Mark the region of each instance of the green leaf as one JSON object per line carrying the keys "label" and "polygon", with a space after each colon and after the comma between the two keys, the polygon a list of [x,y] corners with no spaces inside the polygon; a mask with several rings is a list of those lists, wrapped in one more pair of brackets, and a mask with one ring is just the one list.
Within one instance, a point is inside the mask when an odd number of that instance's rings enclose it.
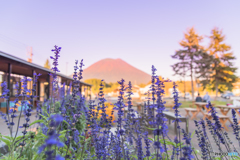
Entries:
{"label": "green leaf", "polygon": [[45,116],[41,114],[38,114],[47,121],[48,118]]}
{"label": "green leaf", "polygon": [[9,136],[1,136],[11,141],[12,138]]}
{"label": "green leaf", "polygon": [[47,111],[44,113],[46,113],[49,118],[49,115]]}
{"label": "green leaf", "polygon": [[[169,145],[173,145],[174,147],[175,143],[170,141],[165,141],[166,144]],[[164,142],[162,143],[164,144]]]}
{"label": "green leaf", "polygon": [[10,149],[11,144],[10,140],[2,138],[0,138],[0,140],[4,142],[9,148]]}
{"label": "green leaf", "polygon": [[182,147],[186,145],[183,145],[183,142],[179,143],[177,145],[178,148],[181,144]]}
{"label": "green leaf", "polygon": [[16,142],[14,145],[15,147],[19,145],[19,143],[23,141],[23,140],[27,140],[29,137],[28,133],[26,136],[25,134],[25,138],[18,141],[19,142],[14,141]]}
{"label": "green leaf", "polygon": [[47,136],[45,134],[41,133],[40,132],[37,136],[37,137],[42,138],[47,138]]}
{"label": "green leaf", "polygon": [[157,128],[151,128],[145,127],[150,130],[155,130]]}
{"label": "green leaf", "polygon": [[152,138],[148,138],[149,140],[154,141],[154,139]]}
{"label": "green leaf", "polygon": [[60,136],[62,134],[64,134],[68,131],[71,131],[69,130],[64,130],[59,132]]}
{"label": "green leaf", "polygon": [[33,124],[40,123],[44,123],[45,122],[42,118],[41,120],[37,120],[31,123],[29,126],[32,126]]}
{"label": "green leaf", "polygon": [[95,152],[95,148],[93,147],[92,146],[90,152],[92,156]]}
{"label": "green leaf", "polygon": [[191,135],[191,139],[192,139],[195,133],[195,130],[194,130]]}
{"label": "green leaf", "polygon": [[85,136],[81,136],[81,135],[78,137],[85,139]]}
{"label": "green leaf", "polygon": [[70,124],[66,121],[64,119],[63,122],[67,124],[68,125]]}
{"label": "green leaf", "polygon": [[138,159],[137,155],[132,155],[132,157]]}

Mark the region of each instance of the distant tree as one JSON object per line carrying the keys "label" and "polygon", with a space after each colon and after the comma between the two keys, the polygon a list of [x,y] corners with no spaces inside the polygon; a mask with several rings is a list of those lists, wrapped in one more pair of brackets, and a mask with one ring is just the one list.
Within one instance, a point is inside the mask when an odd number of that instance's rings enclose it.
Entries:
{"label": "distant tree", "polygon": [[146,85],[146,86],[152,83],[152,81],[149,81]]}
{"label": "distant tree", "polygon": [[[100,86],[101,82],[101,79],[97,79],[93,78],[94,79],[88,79],[83,82],[93,85],[92,88],[92,92],[94,93],[98,93],[99,91]],[[103,82],[104,87],[103,90],[105,93],[113,91],[113,90],[118,88],[119,85],[118,82],[114,83],[110,82],[110,83]]]}
{"label": "distant tree", "polygon": [[[102,79],[88,79],[83,82],[93,85],[92,86],[92,92],[94,93],[98,93],[99,92],[99,88],[102,81],[100,80]],[[104,82],[103,81],[103,85],[106,86],[106,83]]]}
{"label": "distant tree", "polygon": [[237,81],[237,76],[235,75],[237,68],[233,66],[232,60],[236,59],[231,51],[231,47],[223,42],[225,40],[225,36],[222,34],[222,30],[217,29],[219,28],[214,28],[211,33],[210,40],[210,44],[208,48],[209,55],[207,56],[211,59],[210,63],[206,63],[205,71],[202,71],[202,76],[203,80],[201,80],[201,82],[204,87],[205,88],[209,88],[216,91],[216,97],[218,96],[218,92],[222,93],[223,91],[228,90],[232,90],[233,86],[233,83]]}
{"label": "distant tree", "polygon": [[50,69],[51,68],[49,60],[47,59],[44,65],[45,68]]}
{"label": "distant tree", "polygon": [[[213,60],[213,56],[208,53],[207,49],[206,50],[202,50],[198,51],[201,52],[201,58],[195,61],[196,65],[195,69],[196,83],[198,86],[197,85],[198,91],[199,93],[199,89],[201,83],[202,85],[202,89],[206,89],[206,85],[209,84],[209,80],[210,76],[212,73],[211,69]],[[208,85],[207,90],[209,90],[209,86]]]}
{"label": "distant tree", "polygon": [[147,86],[146,84],[142,83],[138,85],[140,86],[139,87],[143,88]]}
{"label": "distant tree", "polygon": [[196,61],[200,59],[201,59],[201,55],[203,52],[203,45],[202,47],[199,43],[202,41],[203,37],[198,35],[195,30],[194,27],[191,28],[186,31],[188,32],[184,34],[184,38],[180,43],[180,45],[185,49],[183,49],[176,51],[174,55],[172,55],[172,58],[177,59],[180,61],[173,65],[172,64],[173,71],[176,73],[173,75],[179,75],[185,79],[186,76],[190,76],[191,80],[191,87],[192,91],[191,91],[193,99],[194,97],[194,85],[193,85],[195,69],[197,66]]}

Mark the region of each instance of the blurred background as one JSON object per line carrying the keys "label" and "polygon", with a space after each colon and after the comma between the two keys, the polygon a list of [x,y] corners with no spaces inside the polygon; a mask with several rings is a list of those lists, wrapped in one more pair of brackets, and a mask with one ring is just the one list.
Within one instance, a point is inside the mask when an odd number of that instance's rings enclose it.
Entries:
{"label": "blurred background", "polygon": [[[66,83],[69,87],[72,80],[73,68],[75,60],[84,60],[82,87],[81,91],[89,98],[96,98],[102,78],[104,81],[106,98],[113,100],[117,98],[119,86],[117,82],[123,78],[126,82],[131,81],[133,85],[133,98],[137,100],[143,100],[151,82],[151,66],[155,66],[157,70],[156,74],[162,79],[169,79],[178,83],[179,96],[184,100],[191,101],[196,99],[198,93],[203,97],[207,91],[213,100],[225,103],[229,100],[240,97],[239,67],[240,49],[239,41],[240,33],[239,9],[240,1],[229,2],[220,0],[206,1],[159,1],[155,0],[149,1],[138,0],[126,1],[112,1],[108,0],[98,1],[28,1],[0,1],[0,8],[0,61],[0,83],[9,79],[12,84],[20,80],[21,76],[32,76],[33,71],[43,74],[38,93],[43,99],[49,97],[49,80],[47,76],[52,66],[52,61],[49,57],[53,55],[51,51],[55,45],[62,47],[59,60],[59,69],[61,73],[59,77],[61,83]],[[172,82],[167,82],[165,88],[165,99],[173,98]]]}

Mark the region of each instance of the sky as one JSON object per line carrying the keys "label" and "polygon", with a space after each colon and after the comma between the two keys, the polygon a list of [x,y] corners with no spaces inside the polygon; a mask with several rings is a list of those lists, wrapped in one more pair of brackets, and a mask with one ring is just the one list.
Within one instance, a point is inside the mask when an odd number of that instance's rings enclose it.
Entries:
{"label": "sky", "polygon": [[157,75],[174,80],[178,80],[181,77],[175,76],[171,66],[178,61],[171,58],[175,51],[183,48],[179,44],[188,28],[194,26],[198,34],[205,36],[202,45],[206,46],[210,43],[208,37],[211,33],[211,30],[215,27],[222,29],[223,33],[226,37],[225,43],[231,46],[234,56],[238,59],[234,61],[235,66],[239,68],[237,75],[240,76],[240,65],[239,61],[240,57],[240,16],[240,1],[203,0],[199,1],[185,0],[174,0],[170,1],[156,0],[76,0],[67,1],[65,0],[37,1],[27,0],[21,1],[10,1],[0,0],[0,50],[27,60],[27,47],[33,47],[33,62],[43,66],[46,60],[54,54],[51,51],[55,45],[62,47],[59,60],[59,70],[64,74],[72,74],[75,60],[79,60],[83,59],[85,65],[83,69],[102,59],[109,58],[120,58],[135,67],[151,75],[151,66],[154,65],[157,69]]}

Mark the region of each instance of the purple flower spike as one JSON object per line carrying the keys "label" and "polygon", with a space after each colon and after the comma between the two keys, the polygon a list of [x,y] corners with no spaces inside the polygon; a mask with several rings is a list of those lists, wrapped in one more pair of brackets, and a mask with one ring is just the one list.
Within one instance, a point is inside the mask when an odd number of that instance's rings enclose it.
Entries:
{"label": "purple flower spike", "polygon": [[59,126],[62,122],[63,121],[63,117],[61,115],[55,114],[56,115],[51,115],[49,119],[48,120],[50,121],[49,125],[50,127],[47,134],[48,137],[47,138],[45,141],[45,143],[39,148],[38,153],[40,153],[46,149],[48,149],[45,151],[46,157],[46,159],[60,159],[58,160],[64,159],[64,158],[58,155],[55,155],[53,154],[54,152],[52,147],[55,146],[60,147],[64,147],[64,143],[59,140],[59,133],[58,135],[55,128]]}
{"label": "purple flower spike", "polygon": [[52,71],[53,70],[56,74],[56,72],[60,72],[57,67],[58,65],[58,58],[60,57],[59,52],[60,54],[61,47],[59,47],[55,45],[54,47],[56,48],[52,50],[54,52],[55,56],[55,57],[50,56],[50,58],[54,60],[53,65]]}
{"label": "purple flower spike", "polygon": [[84,66],[83,62],[83,58],[80,63],[79,70],[79,74],[78,78],[79,82],[83,77],[82,76],[83,69],[81,68]]}
{"label": "purple flower spike", "polygon": [[5,98],[8,99],[8,96],[7,96],[9,92],[9,90],[7,88],[7,83],[5,80],[1,85],[3,92],[1,98]]}

